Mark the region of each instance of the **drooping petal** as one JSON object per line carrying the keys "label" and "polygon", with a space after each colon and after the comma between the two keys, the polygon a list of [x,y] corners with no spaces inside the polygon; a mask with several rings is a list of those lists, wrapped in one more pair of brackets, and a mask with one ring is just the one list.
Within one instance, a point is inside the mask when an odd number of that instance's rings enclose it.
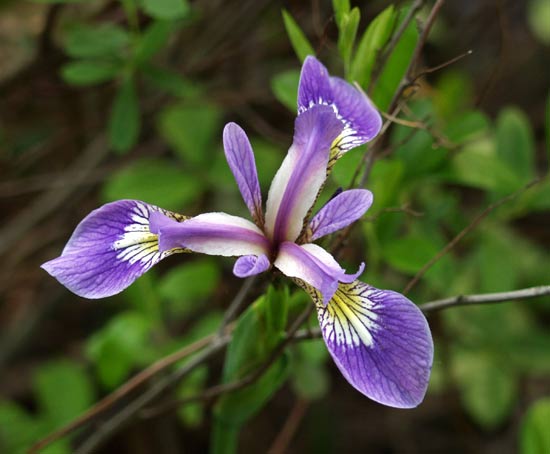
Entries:
{"label": "drooping petal", "polygon": [[234,265],[233,272],[237,277],[243,278],[259,274],[267,270],[271,265],[270,261],[266,255],[255,256],[253,255],[246,255],[238,258]]}
{"label": "drooping petal", "polygon": [[172,219],[160,213],[153,213],[151,220],[151,230],[159,234],[159,244],[161,252],[179,247],[188,249],[192,251],[211,255],[228,256],[257,255],[268,254],[268,242],[263,233],[254,223],[242,218],[224,213],[205,213],[189,219],[182,223],[176,222]]}
{"label": "drooping petal", "polygon": [[334,294],[338,287],[339,282],[352,282],[363,272],[364,264],[362,264],[358,272],[352,275],[348,275],[330,254],[318,245],[312,244],[297,245],[291,242],[283,242],[280,247],[277,257],[274,264],[278,269],[286,275],[292,278],[297,278],[318,290],[322,296],[324,304],[328,303]]}
{"label": "drooping petal", "polygon": [[314,291],[309,290],[316,302],[318,317],[324,340],[337,366],[345,377],[355,388],[368,397],[382,404],[399,408],[411,408],[417,406],[424,398],[427,388],[433,360],[433,342],[427,321],[418,307],[404,296],[396,292],[377,289],[359,281],[348,284],[341,284],[328,305],[322,304],[321,295]]}
{"label": "drooping petal", "polygon": [[323,106],[317,106],[296,117],[295,130],[293,143],[272,182],[269,192],[266,209],[266,222],[265,226],[268,236],[278,243],[285,240],[294,241],[302,230],[304,218],[314,203],[318,193],[326,178],[326,172],[331,144],[341,131],[343,126],[329,107]]}
{"label": "drooping petal", "polygon": [[176,252],[185,252],[182,248],[175,247],[159,251],[157,235],[150,228],[150,218],[153,213],[160,213],[177,224],[187,218],[136,200],[123,200],[107,204],[92,212],[79,223],[60,256],[43,264],[42,268],[77,295],[87,298],[101,298],[117,294],[127,287],[137,278],[166,256]]}
{"label": "drooping petal", "polygon": [[363,216],[372,204],[373,200],[373,196],[370,191],[362,189],[352,189],[340,193],[321,208],[319,212],[315,215],[310,224],[310,240],[312,241],[339,230],[351,224]]}
{"label": "drooping petal", "polygon": [[263,222],[262,201],[260,188],[253,151],[247,136],[241,127],[234,123],[228,123],[225,127],[223,133],[223,141],[226,158],[229,166],[234,176],[243,198],[251,214],[257,225],[262,226]]}
{"label": "drooping petal", "polygon": [[317,105],[327,105],[332,108],[344,125],[344,129],[331,146],[331,158],[336,159],[349,150],[373,139],[380,131],[382,124],[382,120],[380,115],[372,104],[367,95],[346,81],[337,77],[331,77],[325,67],[315,57],[309,56],[304,62],[301,74],[298,93],[298,113],[304,112]]}

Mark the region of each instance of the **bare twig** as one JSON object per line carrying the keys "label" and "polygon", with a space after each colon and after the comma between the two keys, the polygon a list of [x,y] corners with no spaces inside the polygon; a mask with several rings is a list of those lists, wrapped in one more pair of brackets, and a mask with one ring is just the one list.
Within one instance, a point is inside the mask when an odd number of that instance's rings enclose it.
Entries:
{"label": "bare twig", "polygon": [[144,410],[141,414],[142,417],[147,418],[155,417],[178,408],[186,404],[197,401],[206,401],[223,394],[241,389],[257,381],[271,366],[279,357],[293,340],[294,335],[313,311],[314,305],[311,304],[298,316],[287,333],[287,335],[271,353],[265,362],[253,372],[241,379],[232,382],[219,384],[208,389],[197,395],[159,405],[153,408]]}
{"label": "bare twig", "polygon": [[506,292],[468,295],[461,295],[438,300],[427,303],[420,306],[423,312],[430,312],[445,309],[451,307],[484,304],[490,304],[509,301],[529,299],[542,296],[550,295],[550,285],[527,288],[519,290]]}
{"label": "bare twig", "polygon": [[156,374],[177,362],[211,344],[216,334],[211,334],[157,361],[136,375],[112,393],[107,396],[77,418],[73,420],[68,424],[35,443],[29,450],[29,454],[38,453],[48,445],[72,432],[95,418],[106,410],[111,407],[122,398],[139,387]]}
{"label": "bare twig", "polygon": [[309,405],[308,401],[301,399],[297,399],[287,419],[286,419],[282,429],[277,436],[267,454],[283,454],[286,452],[289,445],[308,409]]}
{"label": "bare twig", "polygon": [[225,347],[230,342],[230,336],[228,335],[223,337],[215,336],[206,348],[205,348],[187,362],[184,366],[161,378],[142,394],[113,416],[102,424],[75,450],[73,454],[91,454],[97,452],[97,448],[101,445],[113,434],[129,422],[134,415],[160,395],[179,381],[197,367],[209,359]]}
{"label": "bare twig", "polygon": [[450,241],[431,259],[423,266],[409,282],[404,289],[402,293],[406,294],[415,286],[428,270],[453,248],[462,238],[470,232],[488,215],[497,208],[521,194],[542,181],[540,178],[531,182],[517,191],[502,198],[488,206],[477,216],[460,232]]}

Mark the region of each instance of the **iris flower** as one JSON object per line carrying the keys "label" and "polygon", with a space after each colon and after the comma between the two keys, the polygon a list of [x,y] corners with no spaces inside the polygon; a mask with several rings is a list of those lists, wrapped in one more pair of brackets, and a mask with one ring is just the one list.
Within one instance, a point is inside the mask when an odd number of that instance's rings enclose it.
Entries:
{"label": "iris flower", "polygon": [[349,383],[366,396],[382,404],[402,408],[415,407],[422,401],[426,391],[433,358],[433,341],[425,318],[416,305],[399,293],[375,288],[356,279],[364,269],[363,263],[355,273],[347,273],[329,252],[312,242],[347,226],[360,218],[373,202],[371,191],[360,189],[346,190],[335,196],[309,221],[311,210],[332,166],[347,151],[374,138],[381,129],[381,118],[364,93],[340,78],[330,76],[325,67],[313,57],[308,57],[302,67],[298,95],[298,112],[292,144],[272,182],[264,211],[253,151],[245,132],[235,123],[228,123],[223,132],[223,142],[227,161],[254,222],[222,212],[214,212],[188,217],[136,200],[122,200],[106,204],[88,215],[77,227],[60,256],[41,266],[75,294],[88,298],[103,298],[119,293],[160,260],[175,253],[188,252],[238,257],[232,272],[242,278],[262,273],[274,268],[291,278],[309,293],[315,303],[324,341],[337,366]]}

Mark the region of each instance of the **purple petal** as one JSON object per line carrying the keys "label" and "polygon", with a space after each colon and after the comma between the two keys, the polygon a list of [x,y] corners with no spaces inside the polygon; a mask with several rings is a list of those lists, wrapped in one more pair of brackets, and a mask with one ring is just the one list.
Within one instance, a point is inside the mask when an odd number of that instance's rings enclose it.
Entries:
{"label": "purple petal", "polygon": [[380,131],[382,124],[381,116],[364,93],[346,81],[337,77],[330,77],[328,71],[315,57],[309,56],[303,63],[298,92],[298,112],[302,113],[317,105],[326,105],[332,108],[344,125],[344,129],[333,145],[331,155],[338,157],[353,148],[372,140]]}
{"label": "purple petal", "polygon": [[226,158],[244,200],[253,218],[259,226],[263,225],[262,200],[253,151],[245,132],[236,123],[228,123],[225,127],[223,133],[223,141]]}
{"label": "purple petal", "polygon": [[183,222],[179,223],[160,213],[155,213],[151,219],[151,230],[159,235],[159,245],[161,251],[169,250],[177,247],[186,248],[192,251],[211,255],[230,256],[255,255],[259,256],[268,253],[269,244],[262,231],[253,223],[245,219],[223,213],[208,213],[197,216]]}
{"label": "purple petal", "polygon": [[372,204],[373,200],[373,196],[370,191],[362,189],[355,189],[342,192],[325,204],[313,219],[310,224],[311,236],[312,241],[339,230],[351,224],[363,216]]}
{"label": "purple petal", "polygon": [[60,256],[43,264],[42,268],[77,295],[88,298],[101,298],[117,294],[127,287],[136,279],[164,257],[176,252],[183,252],[182,248],[159,251],[157,235],[150,230],[149,221],[152,214],[161,212],[176,224],[186,218],[136,200],[123,200],[107,204],[92,212],[80,222]]}
{"label": "purple petal", "polygon": [[326,304],[331,299],[338,287],[339,282],[352,282],[363,272],[364,264],[362,264],[358,272],[352,275],[346,274],[333,257],[329,253],[319,246],[314,244],[308,244],[300,245],[290,242],[283,242],[280,247],[277,257],[274,263],[275,266],[288,277],[296,278],[313,287],[321,293],[323,302]]}
{"label": "purple petal", "polygon": [[342,129],[342,125],[330,107],[317,106],[298,116],[296,120],[293,144],[281,166],[274,178],[269,191],[266,210],[266,231],[276,244],[285,240],[294,241],[302,230],[304,218],[315,201],[318,193],[326,178],[327,167],[331,145]]}
{"label": "purple petal", "polygon": [[344,80],[336,77],[331,77],[330,82],[333,92],[333,105],[339,117],[345,123],[345,128],[333,146],[333,151],[336,147],[338,156],[353,148],[363,144],[371,140],[378,135],[382,126],[382,118],[369,99],[366,94]]}
{"label": "purple petal", "polygon": [[300,114],[312,107],[316,105],[328,105],[332,104],[333,98],[332,89],[330,85],[330,80],[328,71],[314,56],[308,56],[304,61],[300,76],[298,91],[298,113]]}
{"label": "purple petal", "polygon": [[247,256],[243,256],[238,258],[234,265],[233,272],[237,277],[243,278],[259,274],[267,270],[271,265],[269,260],[266,255],[255,256],[253,255],[249,255]]}
{"label": "purple petal", "polygon": [[344,376],[355,388],[368,397],[382,404],[399,408],[411,408],[419,405],[425,396],[433,360],[433,341],[426,319],[418,307],[401,294],[392,291],[380,290],[358,281],[350,284],[341,284],[329,304],[325,306],[317,295],[316,302],[319,321],[325,342],[336,364]]}

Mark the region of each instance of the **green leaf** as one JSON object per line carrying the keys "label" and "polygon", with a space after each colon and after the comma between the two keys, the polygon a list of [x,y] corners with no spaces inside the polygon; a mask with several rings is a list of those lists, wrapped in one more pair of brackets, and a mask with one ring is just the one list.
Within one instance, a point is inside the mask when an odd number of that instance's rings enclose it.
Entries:
{"label": "green leaf", "polygon": [[283,8],[282,13],[285,27],[293,48],[300,61],[303,62],[308,55],[315,55],[313,48],[303,32],[290,14]]}
{"label": "green leaf", "polygon": [[547,99],[546,109],[545,120],[545,129],[547,158],[550,165],[550,91],[549,91]]}
{"label": "green leaf", "polygon": [[486,136],[490,131],[490,124],[489,120],[485,114],[478,110],[470,110],[453,116],[453,120],[447,124],[444,130],[445,136],[452,142],[457,143],[478,138],[485,134]]}
{"label": "green leaf", "polygon": [[520,450],[521,454],[542,454],[550,452],[550,433],[548,426],[550,419],[550,396],[540,399],[530,406],[522,421],[520,436]]}
{"label": "green leaf", "polygon": [[360,19],[360,11],[356,6],[349,13],[345,13],[342,19],[338,41],[338,48],[343,61],[346,72],[348,76],[351,58]]}
{"label": "green leaf", "polygon": [[[497,155],[503,163],[507,165],[509,169],[517,175],[518,185],[523,185],[534,179],[534,164],[535,148],[533,134],[528,119],[520,110],[512,108],[508,108],[501,111],[497,119],[496,128],[496,149]],[[518,188],[511,187],[511,190]]]}
{"label": "green leaf", "polygon": [[400,238],[396,238],[384,247],[383,252],[383,256],[392,267],[404,273],[410,274],[414,274],[434,256],[439,250],[438,245],[428,237],[414,234]]}
{"label": "green leaf", "polygon": [[102,61],[82,60],[78,60],[64,65],[61,70],[61,75],[64,81],[69,84],[79,86],[93,85],[105,82],[110,80],[117,76],[121,68],[119,66],[109,62]]}
{"label": "green leaf", "polygon": [[186,97],[188,98],[195,97],[199,98],[202,93],[198,86],[187,80],[178,73],[171,70],[150,65],[145,65],[142,68],[142,72],[149,83],[153,86],[172,95],[179,97]]}
{"label": "green leaf", "polygon": [[30,445],[43,435],[39,422],[32,417],[23,409],[13,402],[0,400],[0,448],[1,452],[17,454],[22,454],[26,453]]}
{"label": "green leaf", "polygon": [[209,259],[200,259],[191,262],[183,264],[171,269],[167,274],[162,277],[159,283],[158,290],[161,297],[169,301],[168,308],[171,316],[183,317],[203,306],[200,303],[211,295],[216,289],[220,279],[220,272],[216,263]]}
{"label": "green leaf", "polygon": [[184,18],[190,10],[187,0],[141,0],[142,9],[149,15],[157,19],[166,20]]}
{"label": "green leaf", "polygon": [[230,426],[237,427],[242,426],[260,410],[269,400],[272,396],[282,385],[286,381],[288,374],[288,359],[286,355],[283,355],[254,383],[242,389],[223,395],[217,403],[214,410],[216,420],[215,425],[221,422]]}
{"label": "green leaf", "polygon": [[188,103],[181,103],[170,107],[162,111],[158,120],[158,126],[160,134],[183,160],[201,168],[208,166],[212,158],[212,145],[214,141],[218,141],[221,131],[220,124],[220,112],[218,108],[208,104],[192,105]]}
{"label": "green leaf", "polygon": [[438,115],[446,120],[451,124],[454,123],[456,116],[461,114],[466,107],[473,104],[473,91],[471,78],[465,74],[457,71],[450,70],[442,73],[437,83],[434,99],[434,102]]}
{"label": "green leaf", "polygon": [[302,398],[308,400],[317,400],[325,397],[328,392],[330,384],[330,379],[325,366],[304,362],[294,362],[292,369],[292,387],[295,393]]}
{"label": "green leaf", "polygon": [[[184,399],[198,394],[205,386],[208,375],[208,369],[206,366],[202,366],[195,369],[188,375],[184,379],[177,389],[176,394],[179,399]],[[204,412],[204,405],[200,402],[191,402],[178,409],[178,417],[185,425],[192,428],[196,428],[200,426],[203,420]]]}
{"label": "green leaf", "polygon": [[110,56],[119,57],[122,50],[129,44],[130,38],[127,31],[113,24],[106,23],[102,24],[87,25],[81,24],[74,26],[68,30],[64,40],[64,48],[66,53],[72,57],[77,58],[90,58]]}
{"label": "green leaf", "polygon": [[453,373],[460,389],[462,402],[466,410],[479,425],[486,429],[494,429],[504,422],[510,415],[518,393],[515,373],[510,370],[505,363],[496,361],[493,357],[466,351],[454,352],[452,360]]}
{"label": "green leaf", "polygon": [[141,200],[175,211],[189,204],[197,198],[202,191],[201,181],[189,173],[182,170],[169,160],[161,159],[144,158],[135,161],[128,166],[113,174],[102,188],[103,199],[107,202],[126,198]]}
{"label": "green leaf", "polygon": [[152,326],[148,319],[142,314],[135,312],[124,312],[113,317],[105,327],[95,333],[87,342],[86,348],[87,356],[94,362],[99,381],[108,389],[112,389],[126,379],[134,367],[146,365],[153,357],[150,345]]}
{"label": "green leaf", "polygon": [[521,186],[516,173],[511,169],[496,155],[495,144],[491,139],[480,139],[466,145],[452,158],[450,179],[454,182],[470,186],[506,194],[511,192]]}
{"label": "green leaf", "polygon": [[275,75],[271,80],[271,88],[273,93],[277,99],[279,101],[293,112],[295,112],[297,108],[297,94],[300,75],[300,72],[295,70],[289,70]]}
{"label": "green leaf", "polygon": [[359,83],[362,87],[366,89],[369,83],[373,67],[379,52],[389,39],[395,22],[396,15],[392,4],[385,9],[369,24],[360,41],[354,58],[351,66],[350,75],[350,79]]}
{"label": "green leaf", "polygon": [[279,341],[283,339],[288,317],[288,307],[289,293],[286,287],[280,290],[276,290],[273,286],[270,286],[267,291],[265,297],[265,309],[266,331],[268,342],[275,346]]}
{"label": "green leaf", "polygon": [[[377,81],[372,94],[372,98],[375,104],[380,110],[385,111],[388,109],[392,99],[408,67],[418,40],[418,31],[413,21],[405,30],[383,68]],[[401,15],[402,21],[406,13],[402,10]]]}
{"label": "green leaf", "polygon": [[545,0],[532,0],[528,2],[527,17],[530,30],[541,43],[546,45],[550,45],[550,27],[548,26],[550,23],[550,3]]}
{"label": "green leaf", "polygon": [[92,405],[94,401],[94,392],[89,379],[80,366],[67,360],[60,360],[42,365],[38,370],[33,378],[33,384],[41,413],[47,420],[51,428],[57,427],[67,423]]}
{"label": "green leaf", "polygon": [[350,12],[350,0],[333,0],[332,3],[333,9],[335,16],[335,21],[340,32],[342,28],[342,24],[344,16]]}
{"label": "green leaf", "polygon": [[136,142],[138,138],[140,129],[140,116],[139,103],[133,81],[129,78],[120,87],[116,95],[111,108],[108,127],[109,139],[111,146],[116,152],[121,153],[127,152]]}
{"label": "green leaf", "polygon": [[157,20],[147,27],[147,29],[140,35],[134,51],[134,59],[138,65],[140,65],[148,61],[166,45],[175,27],[173,23],[174,22]]}

